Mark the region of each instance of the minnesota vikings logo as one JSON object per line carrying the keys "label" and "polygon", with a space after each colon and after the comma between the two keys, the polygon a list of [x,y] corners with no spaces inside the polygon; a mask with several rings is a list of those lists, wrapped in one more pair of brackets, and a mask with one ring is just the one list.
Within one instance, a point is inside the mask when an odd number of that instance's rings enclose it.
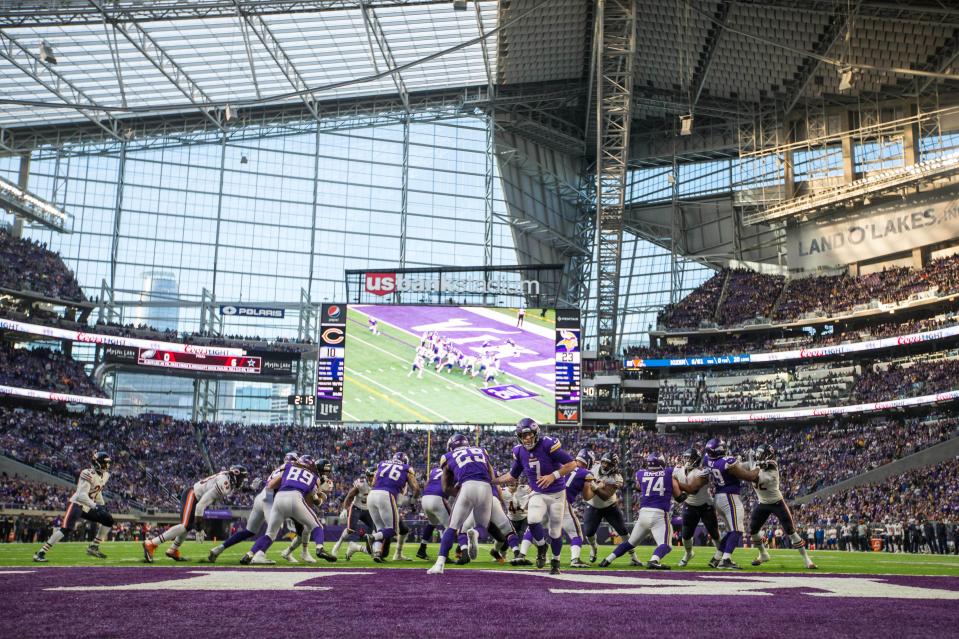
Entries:
{"label": "minnesota vikings logo", "polygon": [[578,349],[578,336],[576,331],[570,330],[560,330],[560,339],[557,343],[557,347],[558,351],[560,348],[566,352],[576,352]]}

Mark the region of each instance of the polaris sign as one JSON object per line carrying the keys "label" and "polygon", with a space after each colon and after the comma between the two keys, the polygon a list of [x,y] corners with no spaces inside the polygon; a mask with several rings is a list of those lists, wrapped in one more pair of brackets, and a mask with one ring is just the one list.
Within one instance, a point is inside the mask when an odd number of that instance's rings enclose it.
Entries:
{"label": "polaris sign", "polygon": [[540,289],[540,282],[536,280],[523,280],[517,281],[470,279],[456,279],[444,276],[439,278],[419,279],[406,274],[393,272],[367,272],[364,283],[366,292],[381,296],[395,293],[410,292],[471,293],[539,295]]}
{"label": "polaris sign", "polygon": [[285,317],[285,309],[251,306],[222,305],[219,310],[222,316],[234,316],[256,318],[262,318],[281,319]]}

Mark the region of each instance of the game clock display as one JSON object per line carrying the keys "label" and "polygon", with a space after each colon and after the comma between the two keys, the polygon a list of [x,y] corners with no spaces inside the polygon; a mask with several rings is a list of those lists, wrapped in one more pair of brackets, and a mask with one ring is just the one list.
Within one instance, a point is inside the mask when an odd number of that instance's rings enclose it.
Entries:
{"label": "game clock display", "polygon": [[138,365],[145,366],[185,370],[202,372],[233,373],[257,375],[261,372],[263,358],[252,356],[206,355],[195,353],[180,353],[148,349],[139,349],[137,360]]}
{"label": "game clock display", "polygon": [[580,318],[578,309],[557,309],[556,315],[555,358],[555,409],[556,423],[579,423],[581,419],[581,341]]}

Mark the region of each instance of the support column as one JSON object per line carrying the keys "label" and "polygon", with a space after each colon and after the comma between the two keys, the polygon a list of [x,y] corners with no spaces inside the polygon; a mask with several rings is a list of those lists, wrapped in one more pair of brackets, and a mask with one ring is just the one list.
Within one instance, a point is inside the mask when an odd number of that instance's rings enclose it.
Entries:
{"label": "support column", "polygon": [[854,140],[849,132],[852,127],[850,120],[852,114],[847,112],[843,116],[843,121],[844,133],[841,139],[841,145],[844,183],[852,183],[856,178],[854,148]]}
{"label": "support column", "polygon": [[218,258],[220,242],[220,235],[222,215],[223,194],[225,175],[226,134],[221,137],[220,169],[219,180],[219,185],[217,199],[217,212],[215,232],[215,240],[211,291],[212,297],[215,302],[217,294],[218,264]]}
{"label": "support column", "polygon": [[[912,122],[907,124],[903,132],[903,142],[904,164],[908,166],[920,162],[920,151],[919,146],[920,134],[918,122]],[[910,106],[910,115],[915,115],[916,108]]]}
{"label": "support column", "polygon": [[120,147],[120,156],[117,175],[117,181],[113,225],[110,270],[110,289],[116,289],[116,283],[117,259],[118,254],[122,207],[125,178],[125,169],[127,144],[125,140]]}
{"label": "support column", "polygon": [[[20,156],[20,160],[18,178],[18,187],[25,191],[28,190],[29,179],[31,159],[30,153],[25,153]],[[24,221],[22,217],[14,214],[14,221],[12,229],[12,236],[18,239],[22,237],[23,227]]]}

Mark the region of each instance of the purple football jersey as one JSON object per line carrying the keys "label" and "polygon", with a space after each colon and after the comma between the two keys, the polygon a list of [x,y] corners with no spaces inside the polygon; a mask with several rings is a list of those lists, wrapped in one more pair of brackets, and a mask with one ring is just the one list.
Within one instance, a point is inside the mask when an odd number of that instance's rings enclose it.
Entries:
{"label": "purple football jersey", "polygon": [[640,508],[654,508],[669,512],[671,508],[673,491],[672,484],[673,467],[668,467],[660,470],[640,470],[636,472],[636,488],[640,495]]}
{"label": "purple football jersey", "polygon": [[287,491],[294,490],[299,491],[306,495],[313,491],[317,483],[318,477],[311,471],[295,465],[289,462],[284,468],[283,475],[278,491]]}
{"label": "purple football jersey", "polygon": [[392,461],[384,461],[379,463],[372,488],[375,490],[383,490],[388,492],[395,496],[399,494],[407,484],[409,476],[413,472],[409,465],[390,460]]}
{"label": "purple football jersey", "polygon": [[566,478],[566,494],[568,503],[573,504],[582,491],[586,481],[594,479],[590,470],[586,468],[578,468]]}
{"label": "purple football jersey", "polygon": [[741,481],[729,472],[728,467],[736,462],[736,458],[732,456],[714,459],[707,456],[704,458],[705,466],[709,469],[716,493],[740,494],[741,490]]}
{"label": "purple football jersey", "polygon": [[528,450],[521,444],[513,447],[513,461],[510,473],[511,477],[518,478],[524,471],[527,475],[531,491],[548,494],[557,493],[566,489],[565,481],[556,481],[545,489],[539,487],[537,482],[540,477],[551,474],[574,459],[562,449],[560,440],[549,437],[542,437],[537,443],[533,450]]}
{"label": "purple football jersey", "polygon": [[430,496],[428,495],[445,497],[442,486],[442,478],[444,470],[438,467],[430,470],[427,484],[423,492],[423,496]]}
{"label": "purple football jersey", "polygon": [[476,481],[491,482],[489,466],[489,457],[484,448],[465,446],[444,454],[440,461],[441,467],[451,468],[457,483],[461,484],[467,481]]}

